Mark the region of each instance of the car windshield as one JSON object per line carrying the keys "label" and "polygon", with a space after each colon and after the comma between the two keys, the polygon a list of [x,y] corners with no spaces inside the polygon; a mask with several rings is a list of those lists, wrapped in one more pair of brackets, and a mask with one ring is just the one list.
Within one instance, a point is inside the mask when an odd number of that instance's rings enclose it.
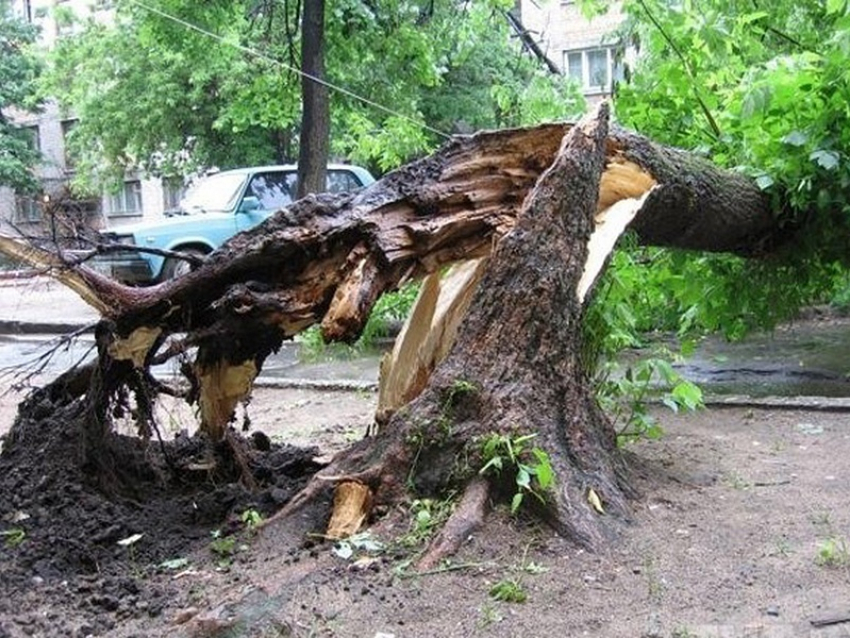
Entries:
{"label": "car windshield", "polygon": [[181,202],[181,208],[189,213],[201,211],[223,211],[232,208],[241,186],[245,180],[245,174],[234,174],[222,173],[206,177],[191,187]]}

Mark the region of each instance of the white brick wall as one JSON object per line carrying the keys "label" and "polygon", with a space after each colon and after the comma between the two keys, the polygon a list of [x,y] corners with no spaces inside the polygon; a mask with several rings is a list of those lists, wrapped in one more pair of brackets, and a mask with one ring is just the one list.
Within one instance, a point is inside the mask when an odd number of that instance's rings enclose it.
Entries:
{"label": "white brick wall", "polygon": [[524,26],[530,31],[553,62],[563,69],[563,51],[587,48],[605,43],[605,36],[611,33],[623,20],[619,5],[611,8],[606,14],[588,20],[583,16],[574,2],[554,0],[543,1],[539,0],[521,0],[521,13]]}

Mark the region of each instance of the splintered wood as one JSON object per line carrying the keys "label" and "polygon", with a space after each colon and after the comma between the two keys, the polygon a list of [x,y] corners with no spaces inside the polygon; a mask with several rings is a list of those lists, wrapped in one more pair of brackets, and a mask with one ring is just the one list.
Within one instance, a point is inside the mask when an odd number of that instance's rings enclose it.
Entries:
{"label": "splintered wood", "polygon": [[108,353],[114,360],[130,360],[137,369],[143,367],[152,346],[163,331],[160,327],[153,328],[143,326],[134,331],[125,339],[116,338],[107,348]]}
{"label": "splintered wood", "polygon": [[596,214],[594,221],[594,229],[588,244],[588,252],[584,271],[577,287],[577,297],[582,304],[585,300],[587,293],[595,282],[613,251],[617,241],[640,210],[650,193],[651,189],[637,199],[622,199]]}
{"label": "splintered wood", "polygon": [[341,539],[350,536],[358,531],[367,519],[371,509],[372,501],[371,489],[358,481],[343,481],[336,486],[334,495],[333,512],[327,528],[326,537],[330,539]]}
{"label": "splintered wood", "polygon": [[384,357],[381,363],[378,405],[376,420],[378,424],[385,423],[394,412],[417,396],[426,385],[434,368],[445,358],[453,343],[459,325],[466,313],[474,293],[486,267],[487,259],[477,259],[455,265],[442,278],[438,272],[425,278],[413,308],[396,340],[393,350]]}
{"label": "splintered wood", "polygon": [[[455,265],[442,277],[438,272],[425,278],[414,306],[391,352],[381,361],[378,407],[375,420],[379,424],[386,423],[393,413],[419,395],[426,386],[433,370],[448,354],[458,329],[486,267],[487,259],[483,258]],[[588,243],[588,253],[584,271],[576,291],[579,301],[583,302],[614,249],[617,241],[637,214],[656,184],[655,180],[636,164],[615,156],[608,164],[602,176],[594,230]]]}
{"label": "splintered wood", "polygon": [[258,372],[255,362],[249,360],[236,365],[220,362],[208,367],[202,368],[196,365],[196,374],[201,389],[199,401],[201,416],[201,427],[216,441],[221,440],[237,404],[249,395]]}

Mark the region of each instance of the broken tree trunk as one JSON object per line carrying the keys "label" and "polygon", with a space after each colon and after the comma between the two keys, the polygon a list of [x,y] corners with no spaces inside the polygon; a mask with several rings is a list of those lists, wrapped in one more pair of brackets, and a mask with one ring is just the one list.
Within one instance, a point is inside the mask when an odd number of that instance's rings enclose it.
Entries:
{"label": "broken tree trunk", "polygon": [[[610,535],[612,523],[627,516],[629,489],[624,465],[617,451],[615,430],[597,405],[581,361],[581,326],[583,306],[579,286],[584,272],[605,163],[609,112],[603,106],[595,118],[589,118],[567,134],[554,161],[527,196],[513,230],[497,244],[446,359],[438,364],[422,394],[392,416],[389,425],[373,440],[367,440],[338,456],[284,511],[284,516],[339,481],[357,481],[371,487],[376,503],[393,503],[409,492],[439,496],[458,490],[463,494],[454,514],[420,566],[431,567],[456,548],[482,518],[489,494],[523,495],[557,531],[587,547],[597,547]],[[548,488],[541,473],[554,471],[554,485]],[[523,465],[534,470],[522,477]]]}
{"label": "broken tree trunk", "polygon": [[[66,262],[58,274],[111,322],[115,353],[146,366],[197,346],[196,364],[188,370],[195,391],[191,397],[202,405],[203,428],[219,438],[233,405],[249,391],[254,372],[246,377],[245,370],[261,370],[263,359],[287,338],[318,322],[326,339],[349,341],[358,336],[377,297],[406,280],[437,272],[444,264],[488,255],[495,243],[513,227],[520,204],[556,155],[560,141],[572,125],[552,124],[533,128],[490,132],[455,138],[434,155],[403,167],[355,195],[319,195],[298,201],[257,228],[234,237],[195,271],[184,277],[149,288],[124,287],[79,263]],[[622,200],[647,195],[630,226],[644,243],[751,255],[766,252],[782,239],[766,196],[750,181],[684,152],[660,146],[632,133],[614,128],[606,139],[597,207],[601,213]],[[10,238],[0,236],[0,249],[43,265],[56,266],[56,257],[27,248]],[[162,331],[140,352],[137,329]],[[131,357],[123,345],[129,340],[137,348]],[[176,333],[187,335],[178,341],[168,338]]]}

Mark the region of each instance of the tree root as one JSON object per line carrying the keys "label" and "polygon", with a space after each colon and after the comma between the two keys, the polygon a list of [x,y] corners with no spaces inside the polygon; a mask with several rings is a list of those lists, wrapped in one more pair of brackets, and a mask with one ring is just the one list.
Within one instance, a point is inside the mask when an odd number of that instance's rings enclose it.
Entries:
{"label": "tree root", "polygon": [[487,480],[481,477],[476,477],[467,486],[459,503],[437,536],[433,539],[425,553],[417,563],[416,568],[420,571],[430,570],[434,568],[446,558],[456,552],[473,531],[477,529],[483,523],[486,512],[490,486]]}
{"label": "tree root", "polygon": [[240,480],[251,492],[255,493],[259,490],[258,485],[251,471],[247,456],[243,448],[243,444],[240,438],[235,436],[231,430],[227,429],[225,435],[225,439],[233,454],[234,459],[241,472]]}

